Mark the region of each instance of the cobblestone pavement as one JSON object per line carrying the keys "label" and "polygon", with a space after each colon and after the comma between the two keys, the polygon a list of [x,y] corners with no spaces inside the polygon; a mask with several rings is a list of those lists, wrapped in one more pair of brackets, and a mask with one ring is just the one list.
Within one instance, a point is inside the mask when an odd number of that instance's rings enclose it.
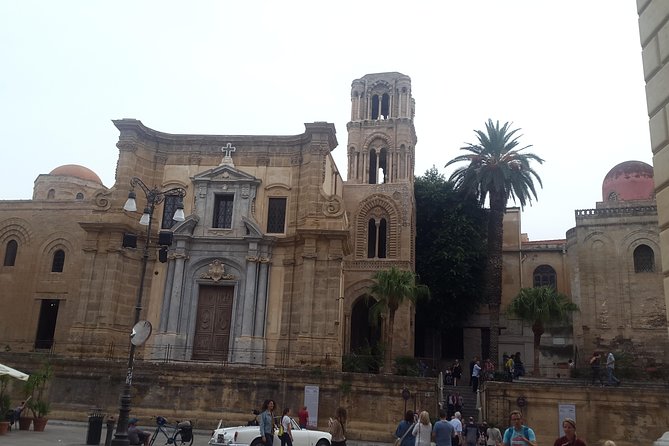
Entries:
{"label": "cobblestone pavement", "polygon": [[[0,436],[0,446],[43,446],[47,445],[64,446],[82,446],[86,444],[88,429],[87,423],[54,420],[50,420],[48,423],[44,432],[25,431],[21,431],[17,429]],[[211,436],[211,430],[195,430],[193,446],[206,446]],[[359,442],[348,441],[346,446],[389,446],[383,443]],[[106,434],[106,426],[103,426],[100,444],[104,445]],[[141,427],[145,430],[151,430],[151,427]]]}

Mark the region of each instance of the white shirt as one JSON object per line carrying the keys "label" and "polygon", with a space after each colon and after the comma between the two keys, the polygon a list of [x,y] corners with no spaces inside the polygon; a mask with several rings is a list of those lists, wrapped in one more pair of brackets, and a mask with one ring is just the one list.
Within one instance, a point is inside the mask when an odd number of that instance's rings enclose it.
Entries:
{"label": "white shirt", "polygon": [[450,420],[449,423],[454,427],[456,434],[461,435],[462,431],[462,425],[461,421],[457,418],[454,418]]}
{"label": "white shirt", "polygon": [[414,427],[411,433],[413,435],[416,437],[416,446],[429,446],[431,442],[432,423],[428,423],[427,425],[423,425],[422,423],[418,422]]}

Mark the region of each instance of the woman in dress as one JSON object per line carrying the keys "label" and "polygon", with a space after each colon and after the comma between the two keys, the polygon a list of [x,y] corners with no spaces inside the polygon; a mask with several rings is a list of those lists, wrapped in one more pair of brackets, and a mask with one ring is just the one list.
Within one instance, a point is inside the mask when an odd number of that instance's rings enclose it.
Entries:
{"label": "woman in dress", "polygon": [[395,434],[396,438],[401,439],[400,446],[415,446],[415,436],[410,432],[414,424],[414,413],[412,410],[408,410],[405,414],[404,418],[397,426]]}
{"label": "woman in dress", "polygon": [[335,418],[330,418],[329,423],[329,431],[332,436],[331,446],[346,446],[346,439],[345,430],[347,415],[346,409],[342,407],[337,407]]}
{"label": "woman in dress", "polygon": [[586,443],[582,440],[576,437],[576,428],[575,421],[570,418],[566,418],[563,420],[562,427],[565,435],[555,440],[554,446],[586,446]]}
{"label": "woman in dress", "polygon": [[418,422],[413,427],[412,434],[415,438],[415,446],[430,446],[431,440],[432,425],[430,421],[429,413],[426,411],[422,411],[419,416]]}

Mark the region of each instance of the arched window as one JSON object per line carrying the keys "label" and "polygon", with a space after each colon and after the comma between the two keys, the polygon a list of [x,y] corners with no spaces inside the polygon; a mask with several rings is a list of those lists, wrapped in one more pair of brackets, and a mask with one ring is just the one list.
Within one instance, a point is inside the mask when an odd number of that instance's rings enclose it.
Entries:
{"label": "arched window", "polygon": [[83,200],[84,198],[84,194],[80,192],[76,194],[76,200]]}
{"label": "arched window", "polygon": [[52,263],[52,267],[51,271],[54,272],[63,272],[64,265],[65,259],[65,252],[62,250],[58,250],[54,252]]}
{"label": "arched window", "polygon": [[533,287],[549,286],[556,287],[556,272],[551,266],[547,265],[540,265],[534,270],[533,277]]}
{"label": "arched window", "polygon": [[14,266],[15,264],[18,248],[18,244],[16,240],[9,240],[6,245],[5,250],[4,262],[4,266]]}
{"label": "arched window", "polygon": [[54,199],[55,197],[55,191],[54,189],[50,189],[47,194],[47,199]]}
{"label": "arched window", "polygon": [[633,253],[635,273],[648,272],[654,272],[654,253],[652,249],[648,246],[643,244],[636,247]]}
{"label": "arched window", "polygon": [[379,113],[380,105],[379,96],[377,95],[373,95],[371,99],[371,108],[372,106],[371,115],[371,120],[375,120],[379,119]]}
{"label": "arched window", "polygon": [[383,119],[387,119],[389,118],[390,108],[390,99],[389,94],[385,93],[382,95],[381,104],[381,115]]}
{"label": "arched window", "polygon": [[381,218],[377,221],[375,218],[371,218],[368,222],[368,258],[387,258],[387,221],[385,218]]}
{"label": "arched window", "polygon": [[371,149],[369,152],[369,184],[385,184],[388,180],[388,165],[387,161],[388,155],[388,151],[385,147],[380,149]]}

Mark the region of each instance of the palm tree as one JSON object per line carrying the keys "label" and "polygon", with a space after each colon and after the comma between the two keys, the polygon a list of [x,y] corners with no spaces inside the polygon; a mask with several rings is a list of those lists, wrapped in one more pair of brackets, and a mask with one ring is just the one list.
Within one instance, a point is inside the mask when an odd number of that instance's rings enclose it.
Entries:
{"label": "palm tree", "polygon": [[533,376],[540,376],[539,361],[539,352],[541,336],[544,334],[546,326],[556,324],[563,322],[568,322],[572,313],[579,310],[578,306],[572,302],[563,294],[557,292],[553,286],[543,286],[532,288],[522,288],[507,308],[507,314],[518,318],[533,325],[531,326],[534,336],[534,365]]}
{"label": "palm tree", "polygon": [[420,297],[429,296],[429,290],[425,285],[416,285],[416,276],[413,272],[402,270],[393,267],[389,270],[383,270],[376,272],[373,276],[374,282],[369,288],[369,293],[377,299],[371,309],[370,316],[374,321],[377,320],[379,315],[387,313],[388,316],[385,322],[385,330],[383,330],[385,357],[384,365],[385,373],[391,373],[392,369],[392,346],[395,314],[399,307],[406,301],[413,303]]}
{"label": "palm tree", "polygon": [[489,306],[490,322],[490,356],[497,362],[499,345],[499,323],[502,288],[502,261],[503,219],[509,197],[519,202],[522,207],[531,202],[532,197],[537,198],[534,181],[542,185],[540,177],[530,166],[531,160],[542,164],[544,160],[532,153],[522,153],[531,146],[519,147],[519,129],[511,130],[511,123],[505,123],[501,128],[498,120],[495,124],[490,118],[486,124],[486,131],[475,130],[478,140],[476,144],[469,143],[461,149],[470,152],[456,157],[447,163],[446,167],[458,162],[467,162],[466,166],[457,168],[450,177],[458,189],[477,198],[481,207],[489,199],[489,211],[487,227],[487,261],[484,275],[485,279],[484,289],[485,299]]}

